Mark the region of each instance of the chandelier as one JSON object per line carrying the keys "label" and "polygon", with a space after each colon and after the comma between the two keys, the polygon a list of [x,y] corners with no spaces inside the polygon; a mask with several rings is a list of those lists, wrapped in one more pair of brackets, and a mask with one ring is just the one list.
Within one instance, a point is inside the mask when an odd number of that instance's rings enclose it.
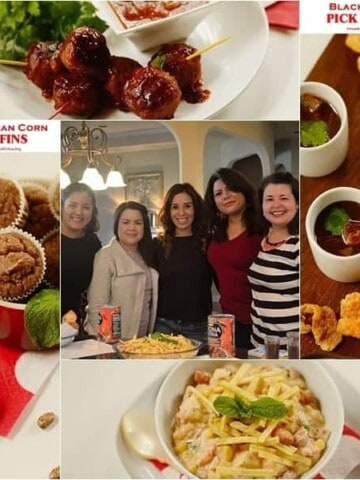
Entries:
{"label": "chandelier", "polygon": [[[107,136],[105,132],[102,128],[98,127],[91,129],[87,126],[85,121],[82,121],[80,130],[73,126],[66,127],[62,137],[62,149],[65,154],[65,157],[61,164],[60,181],[61,189],[72,183],[68,174],[65,170],[77,157],[86,157],[87,161],[87,166],[84,171],[80,182],[85,183],[93,190],[102,190],[113,187],[125,187],[126,185],[120,172],[116,169],[114,164],[108,159],[107,142]],[[100,164],[104,164],[109,170],[105,183],[99,171]]]}

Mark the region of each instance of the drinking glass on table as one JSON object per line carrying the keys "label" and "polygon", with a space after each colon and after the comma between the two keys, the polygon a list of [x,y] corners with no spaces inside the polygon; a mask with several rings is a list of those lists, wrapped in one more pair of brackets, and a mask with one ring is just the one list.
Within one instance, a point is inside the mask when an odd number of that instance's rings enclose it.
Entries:
{"label": "drinking glass on table", "polygon": [[280,339],[279,337],[267,335],[265,338],[265,357],[268,359],[278,359],[279,357]]}
{"label": "drinking glass on table", "polygon": [[299,357],[299,332],[297,331],[289,331],[291,332],[287,332],[287,346],[288,358],[291,359],[298,359]]}

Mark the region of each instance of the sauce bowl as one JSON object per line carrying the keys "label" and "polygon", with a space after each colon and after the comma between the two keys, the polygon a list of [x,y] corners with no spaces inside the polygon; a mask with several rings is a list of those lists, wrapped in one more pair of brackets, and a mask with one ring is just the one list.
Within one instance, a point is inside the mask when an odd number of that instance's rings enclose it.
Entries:
{"label": "sauce bowl", "polygon": [[344,101],[338,92],[328,85],[320,82],[303,82],[300,91],[300,96],[304,94],[310,94],[322,99],[334,108],[340,119],[341,123],[338,132],[327,142],[321,145],[312,147],[304,147],[300,145],[300,159],[299,164],[300,170],[300,174],[309,177],[321,177],[330,174],[340,167],[346,157],[348,149],[348,139],[349,133],[347,109]]}

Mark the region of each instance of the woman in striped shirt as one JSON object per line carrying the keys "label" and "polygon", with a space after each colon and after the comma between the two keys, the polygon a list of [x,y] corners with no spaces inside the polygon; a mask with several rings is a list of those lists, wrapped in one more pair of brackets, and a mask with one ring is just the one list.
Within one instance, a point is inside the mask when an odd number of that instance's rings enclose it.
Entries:
{"label": "woman in striped shirt", "polygon": [[280,336],[280,346],[286,346],[286,332],[291,331],[297,331],[299,327],[299,249],[300,245],[299,234],[299,182],[289,172],[281,171],[265,177],[262,182],[259,192],[264,219],[268,226],[268,233],[262,241],[258,255],[250,267],[248,276],[252,292],[251,318],[253,323],[251,341],[257,347],[264,344],[265,335]]}

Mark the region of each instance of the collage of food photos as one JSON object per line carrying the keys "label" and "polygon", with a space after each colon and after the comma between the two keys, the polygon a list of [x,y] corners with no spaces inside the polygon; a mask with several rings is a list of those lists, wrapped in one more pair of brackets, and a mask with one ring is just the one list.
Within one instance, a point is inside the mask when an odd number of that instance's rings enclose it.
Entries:
{"label": "collage of food photos", "polygon": [[0,6],[0,480],[79,479],[360,479],[360,129],[360,5],[354,2],[321,0],[89,1],[1,1]]}

